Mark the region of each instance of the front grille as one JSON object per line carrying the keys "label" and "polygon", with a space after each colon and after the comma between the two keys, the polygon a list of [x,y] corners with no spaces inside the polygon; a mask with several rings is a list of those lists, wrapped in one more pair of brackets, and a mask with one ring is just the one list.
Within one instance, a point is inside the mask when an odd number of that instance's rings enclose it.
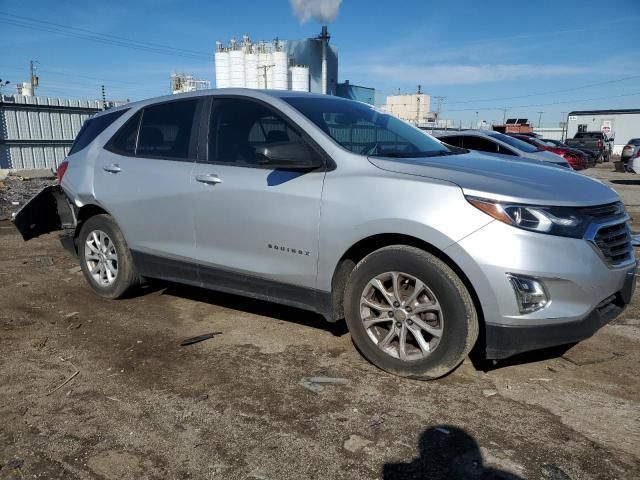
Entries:
{"label": "front grille", "polygon": [[594,219],[601,219],[615,216],[623,214],[625,212],[623,204],[620,202],[615,202],[613,203],[589,207],[585,207],[580,209],[581,213]]}
{"label": "front grille", "polygon": [[631,236],[626,221],[610,225],[604,226],[598,229],[593,241],[601,252],[605,260],[609,265],[614,266],[620,265],[630,261],[633,257],[633,249],[631,243]]}

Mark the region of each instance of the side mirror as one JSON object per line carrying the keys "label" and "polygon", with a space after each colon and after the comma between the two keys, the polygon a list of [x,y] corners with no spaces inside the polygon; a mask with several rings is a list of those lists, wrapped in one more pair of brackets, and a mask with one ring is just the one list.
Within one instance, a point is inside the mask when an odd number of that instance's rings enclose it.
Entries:
{"label": "side mirror", "polygon": [[261,164],[274,168],[291,169],[314,169],[322,166],[322,161],[314,151],[302,142],[280,142],[267,145],[256,149],[256,156],[259,160]]}

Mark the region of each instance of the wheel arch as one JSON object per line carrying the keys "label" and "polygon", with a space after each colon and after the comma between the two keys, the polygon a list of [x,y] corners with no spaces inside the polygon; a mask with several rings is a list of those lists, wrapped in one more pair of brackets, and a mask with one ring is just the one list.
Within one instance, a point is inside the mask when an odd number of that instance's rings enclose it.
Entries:
{"label": "wheel arch", "polygon": [[334,321],[344,318],[344,293],[348,277],[356,264],[369,254],[381,248],[393,245],[404,245],[416,247],[437,257],[451,268],[460,278],[471,295],[478,318],[480,330],[479,340],[484,341],[484,317],[479,297],[471,281],[461,268],[447,255],[442,250],[423,240],[406,234],[385,233],[374,235],[361,239],[350,247],[342,256],[337,264],[332,277],[331,302],[332,314],[330,318]]}
{"label": "wheel arch", "polygon": [[73,247],[77,255],[78,249],[77,240],[81,229],[84,223],[90,218],[97,215],[104,214],[111,216],[113,218],[110,213],[103,208],[98,205],[94,204],[85,204],[77,210],[76,215],[76,223],[75,230],[73,234]]}

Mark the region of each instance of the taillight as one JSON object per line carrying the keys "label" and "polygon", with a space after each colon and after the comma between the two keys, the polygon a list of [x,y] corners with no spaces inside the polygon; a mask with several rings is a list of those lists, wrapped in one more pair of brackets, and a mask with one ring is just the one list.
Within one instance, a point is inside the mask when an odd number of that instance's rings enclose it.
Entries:
{"label": "taillight", "polygon": [[68,167],[68,163],[69,162],[65,161],[59,165],[57,170],[56,173],[56,179],[58,184],[60,184],[66,171]]}
{"label": "taillight", "polygon": [[597,144],[597,148],[600,149],[602,149],[604,146],[604,144],[602,140],[598,140]]}

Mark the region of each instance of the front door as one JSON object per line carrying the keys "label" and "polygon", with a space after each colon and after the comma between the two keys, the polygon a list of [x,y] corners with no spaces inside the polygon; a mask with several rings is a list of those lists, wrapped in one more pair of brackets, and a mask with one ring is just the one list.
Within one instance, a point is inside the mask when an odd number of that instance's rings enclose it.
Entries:
{"label": "front door", "polygon": [[[272,108],[248,99],[231,97],[213,100],[211,109],[207,145],[208,153],[202,162],[196,164],[193,176],[196,181],[193,210],[196,239],[196,249],[202,280],[206,285],[225,281],[227,285],[233,285],[232,279],[246,278],[247,284],[256,283],[252,288],[259,288],[265,280],[296,287],[314,288],[316,281],[318,237],[322,188],[325,174],[324,168],[311,171],[274,169],[257,151],[265,146],[290,142],[305,142],[300,132]],[[317,154],[308,144],[310,156]]]}

